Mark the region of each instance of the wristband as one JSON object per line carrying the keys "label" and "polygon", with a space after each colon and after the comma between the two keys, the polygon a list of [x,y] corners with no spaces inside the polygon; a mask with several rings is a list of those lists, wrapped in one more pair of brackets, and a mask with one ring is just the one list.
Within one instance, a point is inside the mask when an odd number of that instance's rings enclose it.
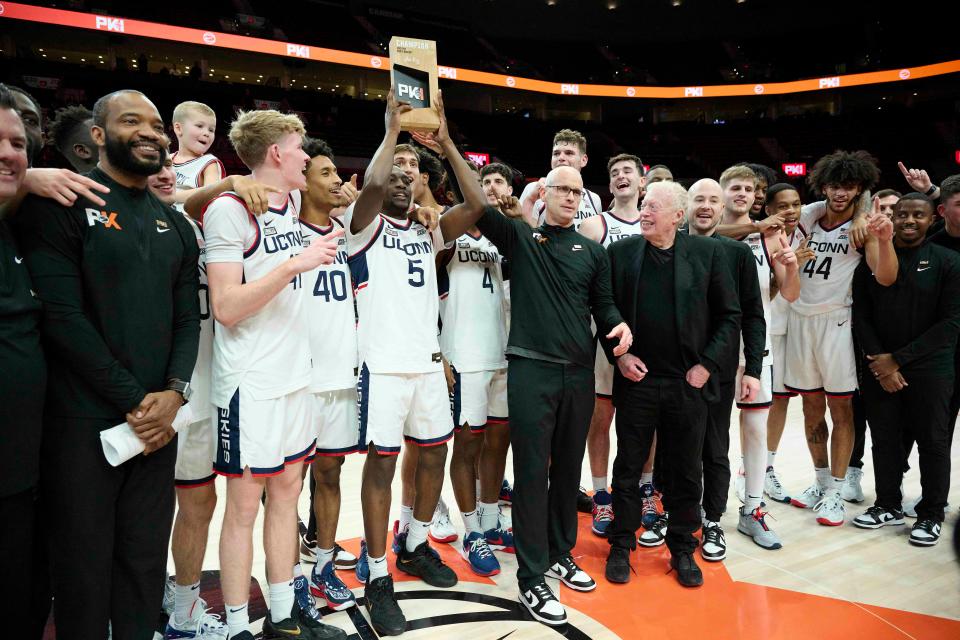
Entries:
{"label": "wristband", "polygon": [[926,196],[931,196],[937,191],[938,187],[937,185],[931,185],[931,186],[925,193]]}

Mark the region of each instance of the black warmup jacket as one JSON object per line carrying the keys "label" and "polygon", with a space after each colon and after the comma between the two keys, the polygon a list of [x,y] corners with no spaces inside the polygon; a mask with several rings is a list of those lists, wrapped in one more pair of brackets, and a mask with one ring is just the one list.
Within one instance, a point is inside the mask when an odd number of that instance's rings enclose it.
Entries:
{"label": "black warmup jacket", "polygon": [[199,248],[193,231],[181,214],[158,200],[149,190],[123,187],[98,168],[85,175],[111,189],[103,198],[107,205],[101,208],[81,197],[69,208],[49,199],[30,196],[22,204],[16,218],[20,242],[37,294],[43,304],[42,334],[49,365],[49,391],[46,406],[47,417],[102,419],[116,425],[150,392],[162,391],[170,378],[190,380],[197,355],[199,336],[198,265]]}
{"label": "black warmup jacket", "polygon": [[577,233],[574,228],[545,225],[533,230],[524,221],[507,218],[495,208],[487,207],[476,225],[511,264],[511,326],[506,353],[510,355],[561,362],[570,362],[593,370],[596,354],[590,320],[591,314],[596,322],[601,341],[612,349],[616,342],[602,337],[623,320],[614,303],[610,283],[610,264],[604,249],[600,244]]}
{"label": "black warmup jacket", "polygon": [[897,249],[899,268],[896,282],[888,288],[876,283],[865,260],[858,266],[853,280],[853,326],[864,354],[891,353],[908,383],[916,379],[952,379],[954,375],[954,358],[960,333],[960,259],[955,252],[935,244],[928,243],[914,249]]}

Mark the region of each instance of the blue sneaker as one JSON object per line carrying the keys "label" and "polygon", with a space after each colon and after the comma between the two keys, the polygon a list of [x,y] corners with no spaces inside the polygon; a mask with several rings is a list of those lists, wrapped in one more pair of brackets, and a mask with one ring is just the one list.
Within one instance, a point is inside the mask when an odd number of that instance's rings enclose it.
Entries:
{"label": "blue sneaker", "polygon": [[170,616],[163,636],[164,640],[194,639],[199,640],[224,640],[227,636],[227,627],[218,616],[208,612],[205,601],[199,599],[192,609],[190,618],[178,624],[174,616]]}
{"label": "blue sneaker", "polygon": [[365,540],[361,539],[360,553],[355,566],[354,569],[357,580],[362,584],[366,584],[369,577],[369,571],[367,547]]}
{"label": "blue sneaker", "polygon": [[318,573],[316,565],[313,569],[311,576],[310,593],[315,596],[324,599],[328,607],[334,611],[340,611],[355,606],[356,602],[354,594],[335,573],[333,561],[328,561]]}
{"label": "blue sneaker", "polygon": [[512,505],[513,495],[513,490],[508,480],[504,479],[502,485],[499,497],[499,505]]}
{"label": "blue sneaker", "polygon": [[407,532],[399,530],[399,522],[398,520],[394,522],[392,543],[391,548],[394,554],[398,555],[405,544]]}
{"label": "blue sneaker", "polygon": [[650,482],[640,486],[640,490],[642,501],[642,515],[641,522],[644,529],[651,530],[664,511],[662,505],[661,495]]}
{"label": "blue sneaker", "polygon": [[592,532],[596,535],[602,537],[606,537],[608,528],[612,522],[614,517],[612,505],[612,498],[608,492],[604,490],[598,490],[593,496],[592,523]]}
{"label": "blue sneaker", "polygon": [[465,537],[462,543],[461,555],[468,563],[473,572],[481,576],[492,576],[500,573],[500,565],[487,543],[484,535],[476,531]]}
{"label": "blue sneaker", "polygon": [[311,593],[309,582],[307,576],[298,576],[294,578],[295,598],[295,609],[299,609],[303,616],[319,622],[322,618],[322,614],[317,610],[315,601]]}
{"label": "blue sneaker", "polygon": [[484,532],[484,537],[490,549],[502,551],[508,553],[515,553],[516,551],[512,531],[503,529],[498,520],[498,525],[496,529],[488,530]]}

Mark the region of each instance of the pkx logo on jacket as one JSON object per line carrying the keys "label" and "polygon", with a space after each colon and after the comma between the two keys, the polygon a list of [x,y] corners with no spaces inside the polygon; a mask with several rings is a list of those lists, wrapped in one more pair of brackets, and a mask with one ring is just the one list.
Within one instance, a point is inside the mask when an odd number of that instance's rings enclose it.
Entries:
{"label": "pkx logo on jacket", "polygon": [[105,228],[114,228],[118,230],[122,230],[122,228],[117,222],[117,212],[111,212],[101,211],[86,207],[85,212],[89,226],[94,226],[98,223],[103,224]]}

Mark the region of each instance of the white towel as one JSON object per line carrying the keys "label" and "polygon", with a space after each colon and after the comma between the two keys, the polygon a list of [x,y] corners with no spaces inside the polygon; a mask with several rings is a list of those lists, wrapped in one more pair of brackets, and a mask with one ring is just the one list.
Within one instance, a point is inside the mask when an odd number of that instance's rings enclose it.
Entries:
{"label": "white towel", "polygon": [[[143,441],[139,438],[128,423],[124,422],[100,433],[101,441],[105,457],[110,464],[115,467],[120,465],[143,452],[145,448]],[[183,427],[191,423],[193,418],[191,406],[187,403],[179,409],[172,425],[173,429],[178,432]]]}

